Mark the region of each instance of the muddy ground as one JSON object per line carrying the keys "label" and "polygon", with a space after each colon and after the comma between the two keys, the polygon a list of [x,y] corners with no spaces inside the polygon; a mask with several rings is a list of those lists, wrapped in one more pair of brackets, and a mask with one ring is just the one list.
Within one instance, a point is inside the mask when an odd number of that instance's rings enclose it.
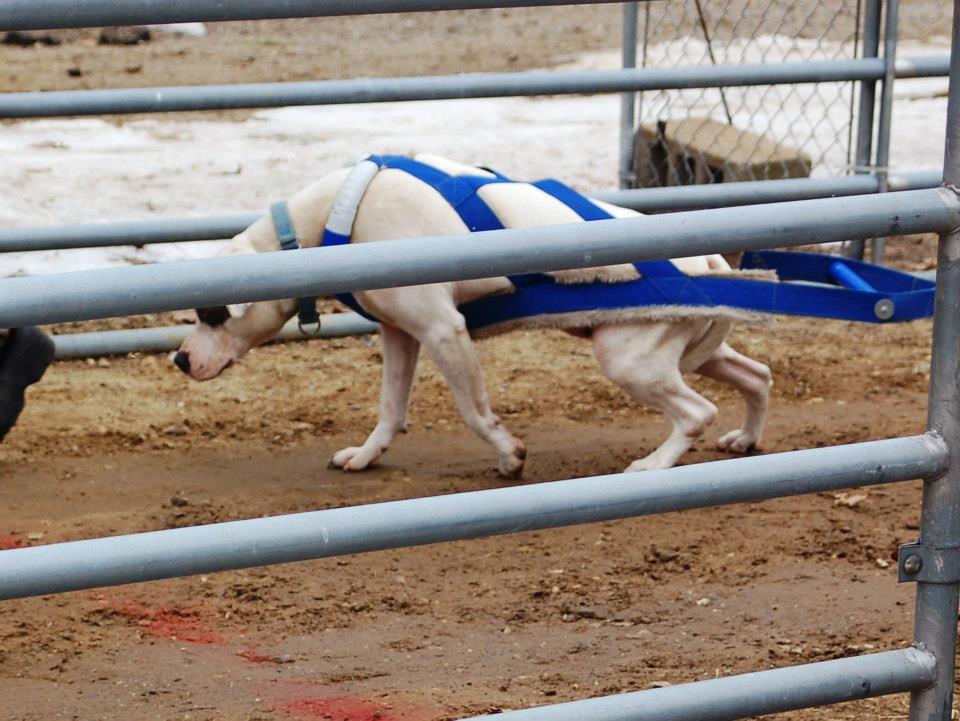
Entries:
{"label": "muddy ground", "polygon": [[[459,543],[0,603],[0,719],[305,719],[429,721],[612,693],[902,646],[910,639],[912,588],[897,586],[892,554],[899,543],[916,538],[920,486],[918,482]],[[376,470],[348,476],[325,467],[334,450],[359,442],[373,425],[381,358],[373,337],[260,348],[217,381],[193,385],[159,355],[58,363],[32,392],[23,420],[0,449],[0,545],[11,547],[501,486],[491,453],[466,431],[433,364],[421,364],[409,427]],[[733,332],[734,346],[771,366],[776,379],[764,453],[922,432],[929,365],[929,321],[883,327],[790,319]],[[655,447],[666,431],[664,419],[630,401],[599,375],[586,342],[556,332],[528,332],[486,341],[480,346],[494,407],[530,448],[525,483],[612,472]],[[217,28],[206,42],[167,38],[137,48],[97,48],[81,33],[57,47],[2,50],[9,83],[53,88],[56,66],[47,63],[28,79],[22,54],[41,53],[92,68],[80,81],[106,85],[123,63],[143,68],[128,74],[151,84],[173,76],[185,81],[296,79],[298,57],[313,77],[337,76],[340,60],[307,39],[320,22]],[[460,34],[485,17],[492,49],[508,29],[531,41],[531,55],[513,60],[498,50],[477,65],[456,42],[441,44],[450,61],[484,69],[541,64],[544,53],[575,36],[580,50],[611,44],[615,9],[593,8],[550,13],[530,27],[524,12],[407,19],[413,40]],[[698,379],[694,384],[721,407],[721,417],[685,463],[722,459],[711,442],[740,421],[739,403],[727,389]],[[904,718],[907,698],[899,696],[789,715],[801,719]],[[432,71],[405,45],[373,47],[368,73]],[[931,241],[909,238],[891,249],[900,267],[930,267]],[[383,29],[389,17],[330,22],[326,29]],[[282,33],[294,51],[263,45]],[[257,55],[241,77],[238,67],[245,51]]]}

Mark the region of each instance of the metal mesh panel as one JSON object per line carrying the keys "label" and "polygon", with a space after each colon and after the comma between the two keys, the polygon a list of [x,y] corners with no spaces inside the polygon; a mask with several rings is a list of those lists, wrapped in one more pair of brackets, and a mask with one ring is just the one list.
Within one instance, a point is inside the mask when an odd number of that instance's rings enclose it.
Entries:
{"label": "metal mesh panel", "polygon": [[[633,164],[639,186],[671,185],[730,180],[761,180],[788,177],[846,174],[850,166],[851,110],[855,89],[851,82],[646,92],[638,98],[638,140]],[[775,63],[856,58],[859,50],[859,0],[676,0],[666,3],[643,3],[640,7],[638,65],[650,67],[736,63]]]}

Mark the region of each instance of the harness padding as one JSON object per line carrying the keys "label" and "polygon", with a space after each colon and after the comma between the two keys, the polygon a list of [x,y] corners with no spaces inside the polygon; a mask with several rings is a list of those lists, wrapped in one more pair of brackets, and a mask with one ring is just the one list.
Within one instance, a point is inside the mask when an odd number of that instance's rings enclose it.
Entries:
{"label": "harness padding", "polygon": [[351,169],[340,188],[330,212],[325,231],[349,238],[361,203],[369,186],[381,168],[377,163],[367,159],[363,159],[356,163]]}

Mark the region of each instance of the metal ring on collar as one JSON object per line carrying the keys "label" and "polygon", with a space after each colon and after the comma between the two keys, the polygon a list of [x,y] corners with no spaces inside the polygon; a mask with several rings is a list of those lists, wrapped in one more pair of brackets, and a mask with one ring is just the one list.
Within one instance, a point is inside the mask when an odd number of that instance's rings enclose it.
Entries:
{"label": "metal ring on collar", "polygon": [[[310,323],[305,323],[298,319],[298,328],[303,335],[308,337],[315,338],[320,337],[322,325],[320,320]],[[310,330],[306,329],[311,326],[314,327]]]}

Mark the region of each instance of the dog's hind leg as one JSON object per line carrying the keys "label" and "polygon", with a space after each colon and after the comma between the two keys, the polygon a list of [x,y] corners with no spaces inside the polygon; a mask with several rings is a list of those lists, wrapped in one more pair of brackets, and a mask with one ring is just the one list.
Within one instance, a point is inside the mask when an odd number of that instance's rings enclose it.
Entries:
{"label": "dog's hind leg", "polygon": [[673,424],[670,435],[657,449],[645,457],[634,461],[624,471],[629,472],[668,468],[674,465],[702,434],[718,414],[715,405],[687,386],[679,369],[681,358],[696,334],[696,323],[682,322],[678,323],[653,323],[642,325],[603,326],[593,329],[594,350],[603,372],[633,398],[661,410]]}
{"label": "dog's hind leg", "polygon": [[375,464],[397,434],[404,429],[409,405],[409,400],[419,353],[420,343],[406,332],[384,322],[380,331],[383,354],[383,367],[379,417],[377,424],[361,447],[349,447],[337,452],[330,461],[331,466],[350,471],[361,470]]}
{"label": "dog's hind leg", "polygon": [[697,373],[732,386],[743,395],[746,405],[746,413],[744,422],[741,428],[732,430],[719,438],[716,446],[721,450],[736,453],[745,453],[755,448],[761,440],[766,418],[770,387],[772,383],[772,374],[767,366],[741,354],[724,343],[717,350],[712,357],[696,369]]}

